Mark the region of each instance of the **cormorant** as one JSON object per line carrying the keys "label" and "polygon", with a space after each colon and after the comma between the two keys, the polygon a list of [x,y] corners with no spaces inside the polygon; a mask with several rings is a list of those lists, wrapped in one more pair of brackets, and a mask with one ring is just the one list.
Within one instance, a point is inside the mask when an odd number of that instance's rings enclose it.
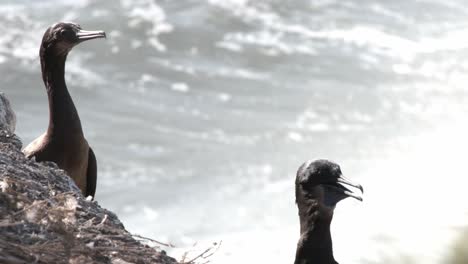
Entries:
{"label": "cormorant", "polygon": [[363,190],[362,185],[354,184],[344,178],[339,165],[327,160],[316,160],[306,162],[299,167],[296,178],[295,187],[296,202],[298,207],[300,222],[300,238],[298,242],[296,254],[295,264],[339,264],[335,260],[333,256],[332,242],[330,230],[330,225],[332,220],[334,208],[339,201],[348,197],[352,197],[358,200],[362,201],[361,196],[357,195],[345,186],[359,189],[362,194]]}
{"label": "cormorant", "polygon": [[34,157],[38,161],[53,161],[72,178],[85,196],[95,196],[97,174],[97,168],[96,159],[93,151],[84,137],[79,117],[65,82],[65,62],[68,54],[72,48],[82,42],[97,38],[106,38],[105,31],[84,31],[78,24],[61,22],[51,26],[45,31],[40,48],[40,57],[43,80],[47,90],[49,106],[49,122],[47,131],[32,142],[22,152],[28,157]]}

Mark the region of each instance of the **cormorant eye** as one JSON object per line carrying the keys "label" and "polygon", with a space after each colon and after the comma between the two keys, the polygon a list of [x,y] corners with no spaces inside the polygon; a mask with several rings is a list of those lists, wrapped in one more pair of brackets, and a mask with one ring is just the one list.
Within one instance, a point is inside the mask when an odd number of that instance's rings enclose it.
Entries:
{"label": "cormorant eye", "polygon": [[73,38],[74,36],[74,32],[70,30],[64,29],[63,28],[60,32],[61,37],[63,37],[69,39]]}

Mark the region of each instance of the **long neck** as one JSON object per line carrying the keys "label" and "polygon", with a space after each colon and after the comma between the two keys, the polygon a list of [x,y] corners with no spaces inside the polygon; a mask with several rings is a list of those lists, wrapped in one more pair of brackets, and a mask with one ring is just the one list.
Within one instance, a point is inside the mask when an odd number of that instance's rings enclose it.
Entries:
{"label": "long neck", "polygon": [[300,231],[301,235],[298,244],[296,254],[295,264],[338,264],[335,260],[333,256],[332,242],[330,230],[330,225],[331,221],[319,215],[323,212],[315,200],[305,199],[298,203],[301,230]]}
{"label": "long neck", "polygon": [[65,79],[65,63],[67,55],[56,55],[46,50],[41,50],[41,63],[43,80],[47,90],[49,105],[49,124],[47,132],[49,135],[57,137],[63,137],[64,135],[73,136],[82,136],[82,130],[80,120],[76,109],[66,86]]}

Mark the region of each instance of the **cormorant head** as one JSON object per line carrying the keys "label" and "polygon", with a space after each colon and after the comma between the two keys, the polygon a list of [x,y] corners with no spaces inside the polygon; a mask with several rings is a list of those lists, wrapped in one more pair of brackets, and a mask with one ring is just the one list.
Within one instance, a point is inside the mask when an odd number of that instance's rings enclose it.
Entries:
{"label": "cormorant head", "polygon": [[330,222],[333,214],[333,210],[337,203],[343,199],[350,197],[362,201],[362,197],[354,192],[359,190],[363,194],[363,189],[361,185],[353,183],[343,177],[341,170],[338,164],[332,162],[327,160],[306,161],[298,170],[296,178],[296,201],[301,212],[301,206],[311,207],[310,206],[312,200],[313,204],[319,208],[320,217],[326,217],[330,219]]}
{"label": "cormorant head", "polygon": [[80,25],[70,22],[61,22],[53,25],[48,28],[44,34],[42,41],[41,50],[41,56],[44,54],[45,50],[59,56],[62,55],[66,56],[71,49],[76,45],[87,40],[98,38],[105,38],[106,36],[105,31],[86,31],[81,29]]}

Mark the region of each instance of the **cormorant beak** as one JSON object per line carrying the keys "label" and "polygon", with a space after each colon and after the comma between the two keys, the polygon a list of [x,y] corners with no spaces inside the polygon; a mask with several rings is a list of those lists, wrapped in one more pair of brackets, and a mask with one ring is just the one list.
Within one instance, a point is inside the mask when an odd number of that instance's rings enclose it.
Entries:
{"label": "cormorant beak", "polygon": [[337,179],[337,185],[342,189],[344,194],[348,196],[356,199],[360,201],[362,201],[363,200],[361,196],[356,194],[356,193],[345,187],[344,185],[348,185],[349,186],[360,190],[361,194],[363,194],[363,187],[359,184],[352,183],[352,182],[347,179],[342,175]]}
{"label": "cormorant beak", "polygon": [[76,35],[78,39],[79,42],[83,42],[84,41],[93,39],[98,38],[106,38],[106,35],[104,31],[93,31],[79,30]]}
{"label": "cormorant beak", "polygon": [[[360,184],[357,184],[353,183],[347,179],[342,175],[341,175],[334,184],[326,184],[336,191],[345,195],[346,196],[351,197],[360,201],[364,199],[360,196],[364,193],[363,188]],[[352,191],[345,186],[345,185],[360,190],[361,194],[361,195],[355,193],[357,192],[353,191]]]}

